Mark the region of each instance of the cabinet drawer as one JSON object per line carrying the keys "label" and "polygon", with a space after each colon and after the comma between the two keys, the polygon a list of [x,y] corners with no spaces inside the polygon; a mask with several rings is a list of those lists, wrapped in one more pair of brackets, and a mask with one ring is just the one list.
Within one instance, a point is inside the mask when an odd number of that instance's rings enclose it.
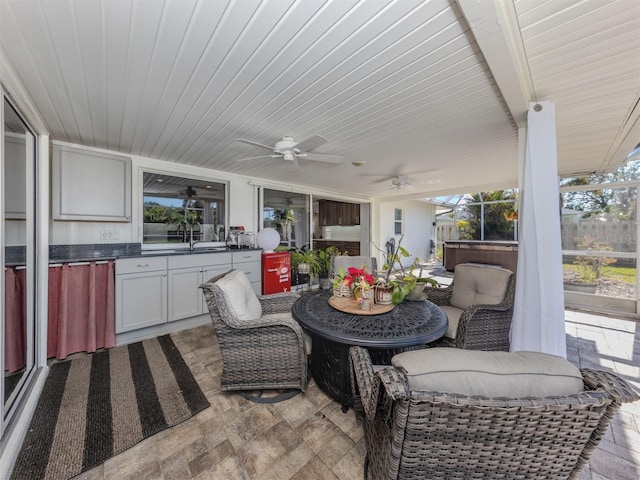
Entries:
{"label": "cabinet drawer", "polygon": [[125,274],[163,270],[167,270],[167,257],[141,257],[137,258],[133,258],[117,259],[115,264],[116,270],[116,274]]}
{"label": "cabinet drawer", "polygon": [[246,275],[250,283],[251,282],[261,282],[261,262],[244,262],[246,263],[234,264],[234,269],[242,270]]}
{"label": "cabinet drawer", "polygon": [[230,266],[231,262],[231,254],[226,252],[222,253],[190,254],[172,256],[168,257],[168,269],[198,267],[206,265],[221,265],[226,264]]}
{"label": "cabinet drawer", "polygon": [[233,264],[235,268],[236,264],[250,262],[261,262],[261,250],[253,250],[251,251],[244,251],[232,252],[233,260]]}

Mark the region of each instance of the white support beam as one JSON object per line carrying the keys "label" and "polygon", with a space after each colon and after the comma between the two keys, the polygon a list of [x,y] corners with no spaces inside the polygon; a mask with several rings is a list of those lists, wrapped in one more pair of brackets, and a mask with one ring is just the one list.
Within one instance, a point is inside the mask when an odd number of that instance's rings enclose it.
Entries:
{"label": "white support beam", "polygon": [[484,57],[489,68],[517,126],[525,127],[529,102],[534,100],[534,90],[530,76],[525,52],[513,2],[509,0],[456,0]]}

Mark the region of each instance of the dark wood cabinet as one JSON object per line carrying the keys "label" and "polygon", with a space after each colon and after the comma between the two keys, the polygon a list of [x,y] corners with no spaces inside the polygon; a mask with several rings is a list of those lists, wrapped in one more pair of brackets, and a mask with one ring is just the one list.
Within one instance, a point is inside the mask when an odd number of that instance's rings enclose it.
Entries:
{"label": "dark wood cabinet", "polygon": [[339,249],[341,253],[346,253],[351,256],[360,256],[360,242],[356,241],[325,240],[322,240],[314,240],[314,248],[323,250],[330,246],[334,246]]}
{"label": "dark wood cabinet", "polygon": [[321,226],[339,225],[343,226],[360,225],[360,205],[358,204],[349,203],[327,200],[320,200],[318,204],[318,209],[319,221]]}

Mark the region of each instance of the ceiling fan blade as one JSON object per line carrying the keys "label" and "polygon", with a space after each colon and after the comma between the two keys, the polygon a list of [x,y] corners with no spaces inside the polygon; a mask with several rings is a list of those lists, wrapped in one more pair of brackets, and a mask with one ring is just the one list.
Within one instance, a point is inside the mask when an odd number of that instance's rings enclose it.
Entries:
{"label": "ceiling fan blade", "polygon": [[257,159],[266,158],[278,158],[282,156],[280,155],[273,154],[271,155],[267,155],[252,157],[245,158],[235,159],[235,161],[240,162]]}
{"label": "ceiling fan blade", "polygon": [[304,141],[293,146],[292,148],[297,150],[301,152],[306,152],[314,149],[328,142],[327,139],[319,135],[314,135]]}
{"label": "ceiling fan blade", "polygon": [[240,142],[245,143],[251,145],[260,147],[265,148],[271,151],[273,150],[273,147],[271,146],[266,145],[262,144],[252,141],[244,139],[236,139],[234,140]]}
{"label": "ceiling fan blade", "polygon": [[302,153],[297,155],[299,157],[303,159],[337,164],[341,163],[344,157],[340,156],[323,154],[315,153]]}
{"label": "ceiling fan blade", "polygon": [[358,175],[365,177],[380,177],[380,178],[376,180],[372,180],[372,182],[370,183],[377,184],[381,184],[389,182],[396,178],[395,176],[390,177],[386,175],[369,173],[364,172]]}

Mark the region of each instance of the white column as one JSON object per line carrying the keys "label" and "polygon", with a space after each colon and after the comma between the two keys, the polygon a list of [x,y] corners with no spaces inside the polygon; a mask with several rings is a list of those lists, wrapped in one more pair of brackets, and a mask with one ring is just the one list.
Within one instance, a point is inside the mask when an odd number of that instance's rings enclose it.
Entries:
{"label": "white column", "polygon": [[518,264],[515,304],[511,335],[511,351],[538,351],[566,357],[566,342],[564,320],[564,296],[563,289],[558,177],[554,103],[549,102],[529,103],[526,145],[520,190],[521,207],[519,212],[520,228]]}

